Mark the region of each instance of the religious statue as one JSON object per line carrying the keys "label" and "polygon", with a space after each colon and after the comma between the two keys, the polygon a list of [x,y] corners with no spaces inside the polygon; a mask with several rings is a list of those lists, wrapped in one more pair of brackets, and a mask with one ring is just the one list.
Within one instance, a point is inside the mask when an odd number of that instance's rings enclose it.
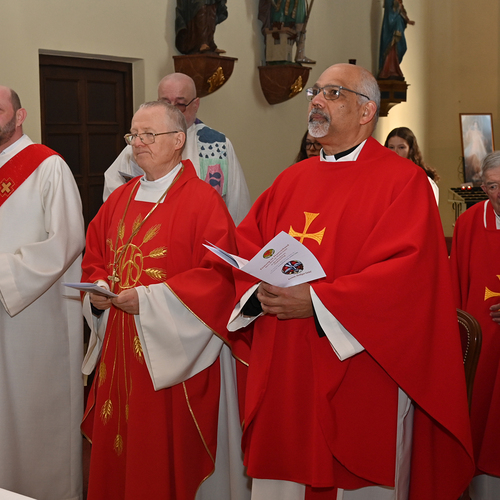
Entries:
{"label": "religious statue", "polygon": [[405,80],[400,67],[400,64],[407,49],[406,39],[404,33],[407,25],[413,25],[416,23],[410,20],[403,5],[403,0],[384,0],[384,13],[381,36],[380,49],[379,72],[378,79],[388,79]]}
{"label": "religious statue", "polygon": [[259,5],[259,19],[263,24],[262,31],[266,39],[266,61],[274,61],[283,60],[291,62],[291,51],[284,50],[278,53],[276,50],[270,50],[269,43],[271,37],[283,44],[285,50],[289,40],[296,43],[297,48],[294,62],[308,64],[315,64],[315,61],[305,56],[306,27],[314,0],[311,0],[309,4],[307,0],[260,0]]}
{"label": "religious statue", "polygon": [[218,54],[225,53],[225,50],[219,49],[214,41],[214,36],[216,25],[224,21],[228,17],[228,13],[226,5],[226,0],[177,0],[175,27],[176,33],[175,46],[183,54],[192,54],[212,52]]}

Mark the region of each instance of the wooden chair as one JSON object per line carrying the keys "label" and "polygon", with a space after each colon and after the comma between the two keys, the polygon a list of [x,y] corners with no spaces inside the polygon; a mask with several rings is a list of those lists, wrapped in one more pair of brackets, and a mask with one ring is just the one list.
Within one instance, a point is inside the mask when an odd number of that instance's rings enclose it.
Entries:
{"label": "wooden chair", "polygon": [[475,375],[481,349],[482,337],[481,327],[476,319],[470,314],[460,309],[457,309],[457,314],[463,354],[463,359],[465,372],[469,410],[471,405],[472,393]]}
{"label": "wooden chair", "polygon": [[[476,319],[470,314],[460,309],[457,309],[457,315],[461,340],[467,391],[468,404],[470,411],[474,380],[477,366],[481,349],[482,337],[481,327]],[[459,500],[470,500],[469,491],[469,486],[461,496]]]}

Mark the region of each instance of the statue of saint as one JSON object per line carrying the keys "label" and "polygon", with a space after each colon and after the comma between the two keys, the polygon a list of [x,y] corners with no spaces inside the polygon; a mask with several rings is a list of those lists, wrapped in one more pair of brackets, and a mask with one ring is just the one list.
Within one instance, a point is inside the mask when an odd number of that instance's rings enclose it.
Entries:
{"label": "statue of saint", "polygon": [[176,33],[175,46],[183,54],[190,54],[210,52],[220,54],[225,52],[225,50],[219,49],[214,41],[214,36],[216,25],[222,22],[228,17],[228,13],[226,5],[226,0],[177,0],[175,27]]}
{"label": "statue of saint", "polygon": [[403,0],[384,0],[384,13],[381,36],[380,48],[379,71],[378,79],[392,79],[405,80],[400,67],[400,64],[407,49],[406,39],[404,33],[407,25],[413,25],[416,23],[410,20],[403,5]]}
{"label": "statue of saint", "polygon": [[305,0],[260,0],[259,5],[259,19],[263,23],[262,30],[268,29],[269,30],[275,29],[279,30],[285,27],[295,31],[297,48],[295,57],[295,61],[299,63],[312,64],[316,62],[305,56],[306,27],[312,6],[314,0],[309,3]]}

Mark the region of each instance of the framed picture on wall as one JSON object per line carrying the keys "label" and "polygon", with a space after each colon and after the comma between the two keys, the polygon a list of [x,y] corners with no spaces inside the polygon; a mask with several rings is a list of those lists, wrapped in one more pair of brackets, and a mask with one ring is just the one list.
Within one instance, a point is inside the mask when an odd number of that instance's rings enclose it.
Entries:
{"label": "framed picture on wall", "polygon": [[494,144],[492,114],[488,113],[480,114],[464,113],[460,115],[463,163],[464,171],[464,182],[478,186],[481,184],[480,175],[480,170],[482,161],[485,156],[494,150]]}

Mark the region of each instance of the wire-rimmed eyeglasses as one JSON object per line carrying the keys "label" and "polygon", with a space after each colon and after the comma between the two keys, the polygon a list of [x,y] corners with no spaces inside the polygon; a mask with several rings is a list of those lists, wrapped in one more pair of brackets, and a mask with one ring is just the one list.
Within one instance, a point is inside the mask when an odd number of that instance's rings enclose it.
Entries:
{"label": "wire-rimmed eyeglasses", "polygon": [[492,194],[497,192],[498,190],[499,192],[500,185],[497,183],[485,183],[487,184],[482,184],[482,186],[487,192]]}
{"label": "wire-rimmed eyeglasses", "polygon": [[170,132],[156,133],[151,133],[131,134],[127,134],[123,137],[128,145],[132,145],[137,136],[143,144],[147,145],[154,144],[156,136],[176,133],[180,131],[168,131]]}
{"label": "wire-rimmed eyeglasses", "polygon": [[361,96],[371,100],[367,95],[358,92],[339,85],[327,85],[323,87],[312,87],[306,89],[306,95],[308,100],[311,100],[322,91],[325,99],[328,100],[335,100],[339,98],[341,94],[341,91],[347,91]]}
{"label": "wire-rimmed eyeglasses", "polygon": [[170,104],[176,107],[183,113],[185,112],[187,108],[197,97],[195,97],[188,103],[182,103],[178,102],[174,103],[169,102],[167,99],[163,98],[157,99],[160,101],[167,102],[165,103]]}

